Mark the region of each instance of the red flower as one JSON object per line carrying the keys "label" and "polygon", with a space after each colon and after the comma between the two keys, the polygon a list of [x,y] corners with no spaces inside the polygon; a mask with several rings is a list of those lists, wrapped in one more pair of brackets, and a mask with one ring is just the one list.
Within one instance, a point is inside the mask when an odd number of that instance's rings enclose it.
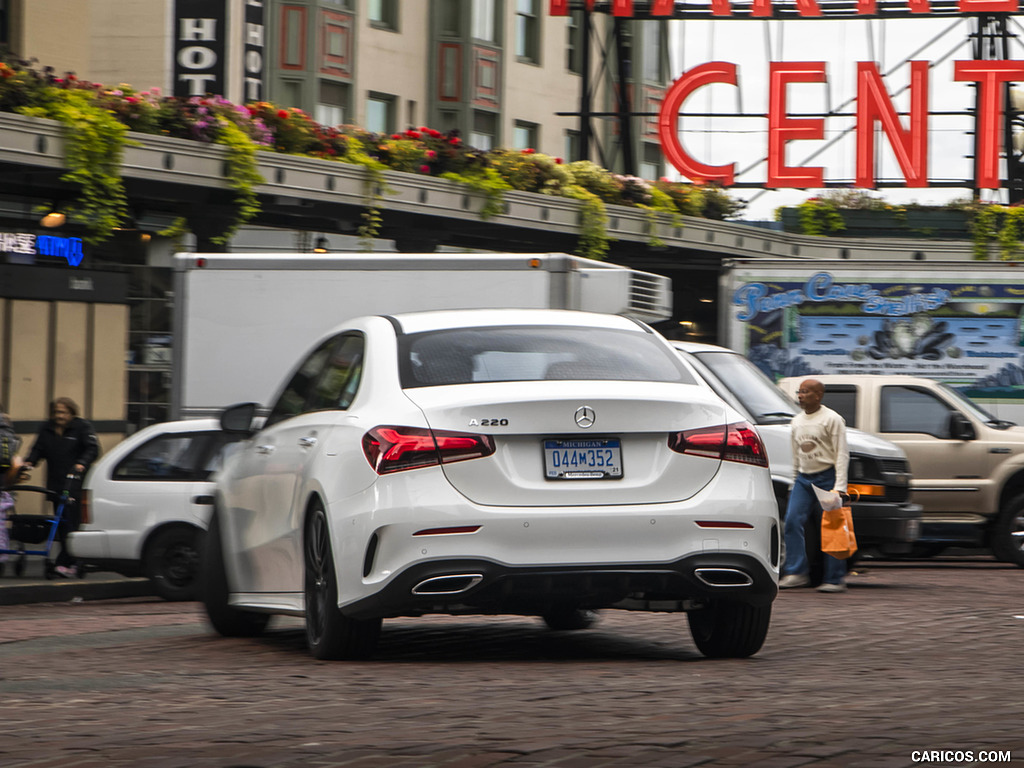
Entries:
{"label": "red flower", "polygon": [[286,119],[289,117],[289,113],[285,110],[281,109],[277,111],[277,117],[281,119]]}
{"label": "red flower", "polygon": [[458,145],[461,143],[461,139],[456,136],[449,138],[449,142],[453,145]]}
{"label": "red flower", "polygon": [[417,139],[421,138],[421,134],[416,131],[410,130],[406,132],[406,137],[413,139]]}
{"label": "red flower", "polygon": [[560,165],[563,163],[563,159],[559,157],[557,158],[555,158],[555,163]]}
{"label": "red flower", "polygon": [[527,148],[522,150],[523,155],[524,154],[533,154],[537,151],[536,150],[532,148]]}
{"label": "red flower", "polygon": [[432,150],[427,150],[426,155],[429,159],[434,159],[436,156],[436,152]]}
{"label": "red flower", "polygon": [[438,131],[433,129],[429,129],[427,132],[430,137],[435,138],[440,138],[442,134]]}
{"label": "red flower", "polygon": [[420,166],[419,170],[421,173],[428,174],[430,173],[430,169],[429,166],[424,164]]}
{"label": "red flower", "polygon": [[401,135],[396,133],[397,134],[392,134],[390,138],[394,140],[398,140],[402,138]]}

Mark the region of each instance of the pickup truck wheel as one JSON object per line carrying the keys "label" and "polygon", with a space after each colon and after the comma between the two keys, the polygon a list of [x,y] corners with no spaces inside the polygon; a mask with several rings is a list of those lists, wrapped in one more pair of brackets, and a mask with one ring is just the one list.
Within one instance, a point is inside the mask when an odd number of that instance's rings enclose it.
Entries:
{"label": "pickup truck wheel", "polygon": [[771,605],[758,607],[740,603],[717,600],[709,602],[704,608],[686,613],[690,631],[697,648],[706,656],[712,658],[747,658],[760,650],[766,637],[771,617]]}
{"label": "pickup truck wheel", "polygon": [[262,633],[270,618],[268,614],[245,611],[230,605],[228,601],[230,592],[227,579],[222,546],[218,512],[214,509],[207,533],[202,566],[203,581],[201,594],[208,619],[215,630],[220,634],[227,637],[253,637]]}
{"label": "pickup truck wheel", "polygon": [[990,536],[990,546],[996,558],[1002,561],[1013,563],[1020,567],[1024,567],[1024,495],[1020,495],[1011,500],[1001,511],[995,523]]}

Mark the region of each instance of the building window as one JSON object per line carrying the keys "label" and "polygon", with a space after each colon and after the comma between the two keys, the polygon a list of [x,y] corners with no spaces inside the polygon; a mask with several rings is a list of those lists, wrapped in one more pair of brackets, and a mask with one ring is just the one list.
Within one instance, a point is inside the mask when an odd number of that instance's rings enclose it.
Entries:
{"label": "building window", "polygon": [[568,130],[565,132],[564,153],[564,157],[567,162],[574,162],[582,159],[580,145],[580,132],[576,130]]}
{"label": "building window", "polygon": [[447,37],[461,37],[462,31],[462,19],[460,5],[460,0],[441,0],[440,5],[440,34]]}
{"label": "building window", "polygon": [[647,180],[656,180],[662,177],[663,157],[660,145],[652,143],[645,142],[642,149],[643,155],[640,165],[640,177]]}
{"label": "building window", "polygon": [[383,134],[392,134],[395,130],[395,100],[393,96],[371,92],[367,101],[365,126],[368,131]]}
{"label": "building window", "polygon": [[497,145],[497,116],[493,113],[478,110],[473,112],[473,129],[470,135],[470,146],[480,150],[491,150]]}
{"label": "building window", "polygon": [[582,74],[583,68],[582,60],[583,56],[583,46],[588,43],[583,38],[582,11],[572,11],[567,22],[567,60],[566,64],[568,71],[578,74]]}
{"label": "building window", "polygon": [[516,121],[513,128],[512,144],[512,148],[519,150],[530,148],[536,148],[538,143],[538,125],[531,123]]}
{"label": "building window", "polygon": [[319,84],[319,94],[314,119],[322,125],[331,126],[338,126],[347,122],[349,89],[347,84],[321,80]]}
{"label": "building window", "polygon": [[494,43],[498,42],[498,29],[497,0],[473,0],[472,11],[472,37],[478,40]]}
{"label": "building window", "polygon": [[459,112],[451,110],[441,110],[439,113],[439,120],[438,129],[443,133],[459,129]]}
{"label": "building window", "polygon": [[539,0],[516,0],[516,30],[515,53],[520,60],[535,63],[539,62],[539,55],[540,45]]}
{"label": "building window", "polygon": [[666,27],[663,22],[654,20],[640,21],[642,28],[642,73],[644,81],[656,82],[660,83],[664,81],[664,68],[662,64],[663,53],[666,49],[664,45],[663,35],[666,31]]}
{"label": "building window", "polygon": [[371,25],[390,29],[397,30],[398,26],[398,0],[368,0],[368,17]]}

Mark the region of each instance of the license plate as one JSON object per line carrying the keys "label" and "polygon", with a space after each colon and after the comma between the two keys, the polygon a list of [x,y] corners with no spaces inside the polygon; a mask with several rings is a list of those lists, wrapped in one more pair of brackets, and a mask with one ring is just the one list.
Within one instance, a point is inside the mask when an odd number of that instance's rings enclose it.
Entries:
{"label": "license plate", "polygon": [[618,479],[622,477],[622,467],[620,441],[617,437],[605,439],[578,439],[566,440],[548,439],[543,442],[546,479],[561,480],[606,479]]}

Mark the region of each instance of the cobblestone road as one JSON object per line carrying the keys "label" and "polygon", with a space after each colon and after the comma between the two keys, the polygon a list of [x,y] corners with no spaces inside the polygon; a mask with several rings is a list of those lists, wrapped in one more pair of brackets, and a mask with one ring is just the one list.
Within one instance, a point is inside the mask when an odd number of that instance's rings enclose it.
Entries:
{"label": "cobblestone road", "polygon": [[[691,644],[684,616],[607,612],[591,631],[553,634],[531,618],[436,618],[386,621],[379,654],[370,663],[318,662],[308,655],[296,620],[280,620],[265,637],[254,640],[224,640],[208,631],[195,605],[136,600],[14,606],[0,608],[0,767],[163,768],[315,766],[464,768],[550,766],[559,768],[729,766],[866,766],[967,765],[1024,765],[1024,697],[1021,684],[1024,641],[1024,571],[983,560],[916,564],[876,564],[851,580],[851,590],[840,596],[793,589],[779,596],[765,649],[751,660],[706,661]],[[948,760],[916,760],[920,751],[952,750]]]}

